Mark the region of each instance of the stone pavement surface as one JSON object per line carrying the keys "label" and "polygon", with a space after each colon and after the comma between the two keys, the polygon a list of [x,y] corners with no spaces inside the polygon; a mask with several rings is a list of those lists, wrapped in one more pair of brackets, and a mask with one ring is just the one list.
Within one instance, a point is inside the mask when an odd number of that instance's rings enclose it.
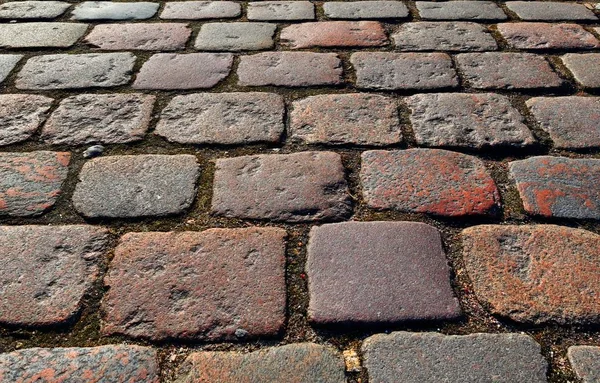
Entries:
{"label": "stone pavement surface", "polygon": [[134,0],[0,0],[0,383],[330,382],[335,383],[422,382],[600,383],[600,2],[596,0],[456,0],[448,1],[380,0],[278,1]]}

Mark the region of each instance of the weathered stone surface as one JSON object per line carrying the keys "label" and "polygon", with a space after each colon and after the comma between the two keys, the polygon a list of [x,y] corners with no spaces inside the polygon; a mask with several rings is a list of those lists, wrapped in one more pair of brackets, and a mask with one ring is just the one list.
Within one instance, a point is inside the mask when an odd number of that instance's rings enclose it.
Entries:
{"label": "weathered stone surface", "polygon": [[543,56],[527,53],[501,52],[487,52],[483,53],[462,53],[455,57],[457,63],[465,80],[474,88],[479,89],[542,89],[559,87],[563,85],[563,81],[552,69],[549,64]]}
{"label": "weathered stone surface", "polygon": [[509,163],[510,174],[515,181],[526,211],[531,214],[552,217],[590,219],[600,219],[600,190],[598,186],[600,182],[600,160],[594,159],[573,159],[560,157],[540,156]]}
{"label": "weathered stone surface", "polygon": [[442,53],[403,53],[381,52],[360,52],[352,54],[350,60],[356,71],[356,87],[362,88],[392,90],[401,89],[413,89],[422,90],[427,89],[450,88],[458,86],[458,80],[449,55]]}
{"label": "weathered stone surface", "polygon": [[436,333],[421,333],[395,332],[388,335],[378,334],[367,338],[363,344],[362,349],[369,376],[369,382],[374,383],[401,381],[406,383],[461,382],[486,382],[511,383],[515,382],[546,383],[547,363],[541,353],[541,346],[528,336],[519,334],[485,334],[481,333],[463,336],[447,336]]}
{"label": "weathered stone surface", "polygon": [[46,113],[50,108],[54,100],[44,96],[21,94],[8,94],[4,95],[0,95],[0,146],[12,144],[24,141],[31,137],[46,118]]}
{"label": "weathered stone surface", "polygon": [[101,87],[112,87],[125,84],[129,82],[136,58],[132,53],[64,54],[47,55],[34,57],[28,60],[19,74],[15,86],[20,89],[34,89],[38,90]]}
{"label": "weathered stone surface", "polygon": [[66,98],[60,104],[43,127],[41,138],[52,144],[59,144],[78,145],[92,143],[103,143],[108,144],[134,142],[143,139],[150,121],[155,97],[147,95],[127,93],[128,94],[85,94]]}
{"label": "weathered stone surface", "polygon": [[239,80],[238,84],[242,86],[269,86],[267,85],[298,87],[339,84],[342,80],[342,64],[336,53],[290,52],[266,52],[247,56],[241,56],[237,72]]}
{"label": "weathered stone surface", "polygon": [[165,6],[160,16],[161,19],[175,19],[192,20],[207,19],[234,18],[241,15],[241,5],[232,1],[169,1]]}
{"label": "weathered stone surface", "polygon": [[567,149],[600,148],[600,97],[585,97],[569,96],[567,97],[540,97],[529,99],[527,105],[537,121],[544,130],[548,132],[556,148]]}
{"label": "weathered stone surface", "polygon": [[339,220],[350,215],[352,210],[340,155],[330,152],[301,152],[291,154],[246,156],[217,160],[213,188],[212,211],[221,216],[255,219],[264,219],[276,221],[298,222]]}
{"label": "weathered stone surface", "polygon": [[159,3],[143,2],[122,2],[100,1],[85,1],[76,6],[72,13],[72,18],[78,20],[139,20],[151,18],[155,15],[159,7]]}
{"label": "weathered stone surface", "polygon": [[588,9],[582,4],[562,2],[544,1],[506,1],[507,8],[516,14],[520,18],[524,20],[557,21],[562,20],[585,21],[593,21],[598,20],[592,11]]}
{"label": "weathered stone surface", "polygon": [[208,23],[203,25],[196,39],[195,48],[200,50],[219,51],[232,51],[253,50],[268,49],[273,47],[276,28],[276,24],[266,23],[232,22],[228,23]]}
{"label": "weathered stone surface", "polygon": [[[83,225],[71,226],[0,226],[0,245],[4,266],[0,271],[0,283],[2,293],[0,297],[0,323],[25,326],[46,326],[65,322],[73,318],[81,308],[81,301],[98,277],[101,259],[105,252],[108,238],[107,231],[101,228]],[[0,360],[0,381],[7,381],[2,379],[2,363]]]}
{"label": "weathered stone surface", "polygon": [[10,54],[0,54],[0,83],[2,83],[8,76],[24,55]]}
{"label": "weathered stone surface", "polygon": [[564,64],[573,75],[576,81],[585,88],[600,88],[600,76],[597,76],[597,70],[600,66],[600,53],[590,53],[580,54],[571,53],[561,56],[561,59]]}
{"label": "weathered stone surface", "polygon": [[577,377],[584,383],[595,383],[600,381],[600,347],[588,346],[573,346],[568,349],[567,356]]}
{"label": "weathered stone surface", "polygon": [[0,216],[20,216],[24,217],[40,215],[53,206],[61,191],[62,184],[67,176],[70,153],[58,152],[39,151],[26,153],[0,153]]}
{"label": "weathered stone surface", "polygon": [[245,337],[274,336],[282,329],[285,318],[286,297],[285,286],[285,231],[278,228],[254,228],[240,229],[210,229],[202,232],[130,233],[123,236],[104,282],[109,289],[103,301],[104,321],[102,330],[104,334],[122,334],[156,340],[175,339],[232,340]]}
{"label": "weathered stone surface", "polygon": [[182,54],[160,53],[152,56],[149,60],[145,62],[140,70],[132,87],[136,89],[195,89],[210,88],[214,86],[229,75],[233,61],[233,55],[226,53],[196,53]]}
{"label": "weathered stone surface", "polygon": [[409,11],[404,3],[397,1],[393,1],[368,0],[364,1],[338,2],[330,1],[323,3],[323,9],[326,16],[331,19],[385,19],[389,18],[398,19],[403,19],[409,17]]}
{"label": "weathered stone surface", "polygon": [[501,146],[522,147],[534,144],[535,140],[532,134],[524,123],[524,119],[512,105],[506,96],[489,93],[476,93],[472,94],[456,93],[440,93],[438,94],[421,94],[409,97],[405,99],[411,111],[410,117],[417,144],[434,147],[462,147],[478,149]]}
{"label": "weathered stone surface", "polygon": [[157,353],[152,348],[131,345],[131,346],[108,345],[104,346],[85,348],[33,348],[16,351],[10,353],[0,354],[0,381],[5,382],[29,382],[46,383],[69,382],[117,382],[140,383],[159,383],[159,369]]}
{"label": "weathered stone surface", "polygon": [[437,50],[450,51],[488,51],[497,49],[497,43],[490,33],[480,24],[469,22],[414,22],[401,25],[397,33],[392,36],[397,48],[407,51],[433,51]]}
{"label": "weathered stone surface", "polygon": [[176,23],[132,23],[128,24],[102,24],[95,26],[93,30],[88,34],[85,40],[86,43],[103,50],[154,50],[167,51],[184,49],[187,41],[191,35],[191,31],[186,24]]}
{"label": "weathered stone surface", "polygon": [[52,22],[32,22],[30,23],[22,23],[0,24],[0,48],[24,48],[55,47],[64,48],[72,46],[87,31],[88,24]]}
{"label": "weathered stone surface", "polygon": [[448,264],[443,251],[440,234],[433,226],[415,222],[348,222],[314,227],[310,232],[306,270],[308,278],[309,300],[308,317],[315,324],[382,324],[412,321],[455,319],[461,315],[460,306],[452,291]]}
{"label": "weathered stone surface", "polygon": [[504,20],[508,18],[497,4],[492,1],[445,1],[441,2],[425,1],[417,1],[416,4],[419,14],[423,20]]}
{"label": "weathered stone surface", "polygon": [[308,382],[345,383],[344,364],[339,353],[332,348],[311,343],[296,343],[245,354],[236,352],[199,352],[193,353],[188,357],[179,371],[181,383],[204,382],[223,382],[227,381],[244,382]]}
{"label": "weathered stone surface", "polygon": [[282,97],[276,94],[257,92],[240,92],[238,93],[204,93],[176,96],[163,111],[155,133],[172,142],[200,144],[225,144],[229,145],[265,142],[279,142],[284,131],[284,115],[285,105]]}
{"label": "weathered stone surface", "polygon": [[393,98],[372,94],[351,93],[349,94],[334,94],[313,96],[294,102],[292,111],[290,113],[290,130],[288,134],[293,140],[313,144],[328,144],[332,145],[341,144],[374,145],[375,146],[399,143],[402,139],[397,107]]}
{"label": "weathered stone surface", "polygon": [[307,23],[293,24],[282,29],[280,39],[282,45],[294,49],[321,47],[368,47],[381,46],[387,44],[387,37],[382,25],[376,21],[321,21]]}
{"label": "weathered stone surface", "polygon": [[311,20],[315,18],[314,5],[308,1],[263,1],[259,2],[249,2],[248,5],[247,16],[249,20],[262,20],[266,21],[287,20]]}
{"label": "weathered stone surface", "polygon": [[196,182],[199,175],[199,166],[195,157],[191,155],[127,155],[96,158],[85,163],[79,175],[79,181],[73,195],[73,205],[78,212],[88,218],[107,217],[111,218],[122,217],[161,216],[180,213],[190,207],[196,195]]}
{"label": "weathered stone surface", "polygon": [[592,49],[600,47],[600,42],[596,37],[579,25],[575,24],[557,24],[534,22],[524,22],[520,23],[502,23],[497,25],[498,30],[511,47],[518,49],[539,50],[556,49],[560,50],[569,49]]}
{"label": "weathered stone surface", "polygon": [[600,324],[600,301],[596,298],[600,293],[600,236],[584,230],[552,225],[527,225],[523,226],[491,225],[470,227],[463,231],[463,259],[477,297],[491,308],[492,313],[520,322],[540,324],[549,322],[563,324]]}
{"label": "weathered stone surface", "polygon": [[495,183],[488,173],[482,161],[474,157],[450,151],[434,149],[411,149],[407,150],[383,151],[379,150],[363,152],[360,179],[362,190],[367,206],[377,209],[394,209],[405,212],[424,213],[446,216],[463,216],[491,214],[498,210],[500,198]]}
{"label": "weathered stone surface", "polygon": [[69,3],[60,1],[12,1],[0,5],[0,19],[50,19],[55,18],[63,14],[70,5]]}

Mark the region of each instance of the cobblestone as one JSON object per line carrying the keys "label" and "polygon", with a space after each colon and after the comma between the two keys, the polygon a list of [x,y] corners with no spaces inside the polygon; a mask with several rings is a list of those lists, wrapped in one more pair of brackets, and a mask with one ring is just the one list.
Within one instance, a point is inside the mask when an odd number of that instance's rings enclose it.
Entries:
{"label": "cobblestone", "polygon": [[404,3],[397,1],[389,1],[367,0],[365,1],[337,2],[330,1],[323,3],[323,10],[326,16],[331,19],[404,19],[409,17],[409,11]]}
{"label": "cobblestone", "polygon": [[588,9],[582,4],[573,4],[561,2],[543,1],[507,1],[505,6],[523,20],[546,21],[558,21],[562,20],[583,21],[594,21],[598,20],[592,11]]}
{"label": "cobblestone", "polygon": [[230,1],[173,1],[165,4],[164,8],[160,15],[161,19],[199,20],[204,19],[234,18],[241,15],[241,8],[240,4]]}
{"label": "cobblestone", "polygon": [[489,32],[481,25],[469,22],[415,22],[401,25],[397,33],[392,36],[397,48],[404,51],[433,51],[437,50],[450,51],[492,51],[497,49],[497,43]]}
{"label": "cobblestone", "polygon": [[72,13],[72,18],[78,20],[141,20],[153,17],[159,9],[159,3],[143,2],[122,2],[100,1],[87,1],[81,3],[75,7]]}
{"label": "cobblestone", "polygon": [[508,18],[501,9],[493,1],[445,1],[441,2],[423,1],[417,1],[416,4],[419,14],[423,20],[476,20],[480,21],[489,20],[504,20]]}
{"label": "cobblestone", "polygon": [[248,2],[247,16],[249,20],[272,21],[288,21],[311,20],[315,19],[315,14],[314,5],[308,1],[263,1],[259,2]]}
{"label": "cobblestone", "polygon": [[11,54],[0,54],[0,84],[7,78],[18,62],[22,59],[23,55]]}
{"label": "cobblestone", "polygon": [[204,24],[201,29],[196,40],[195,48],[200,50],[217,51],[231,51],[254,50],[268,49],[274,47],[274,37],[276,30],[276,25],[268,23],[228,22],[230,23],[212,23]]}
{"label": "cobblestone", "polygon": [[21,94],[0,95],[0,146],[8,145],[21,142],[30,138],[37,130],[46,118],[46,114],[52,105],[54,100],[44,96]]}
{"label": "cobblestone", "polygon": [[577,377],[584,383],[592,383],[600,381],[600,347],[588,346],[573,346],[568,348],[568,358]]}
{"label": "cobblestone", "polygon": [[83,36],[87,29],[88,24],[70,23],[64,23],[32,22],[30,23],[6,24],[0,24],[0,48],[32,48],[51,47],[66,48],[71,46],[76,43],[79,38]]}
{"label": "cobblestone", "polygon": [[185,49],[185,45],[191,34],[191,29],[188,28],[186,24],[174,23],[132,23],[130,24],[104,24],[95,26],[93,30],[87,35],[85,42],[96,48],[104,50],[157,50],[168,51]]}
{"label": "cobblestone", "polygon": [[69,8],[70,4],[66,2],[58,1],[12,1],[0,5],[0,19],[52,19],[61,15]]}
{"label": "cobblestone", "polygon": [[562,62],[573,75],[576,81],[585,88],[595,89],[600,88],[600,78],[594,75],[596,69],[600,64],[600,53],[589,53],[581,54],[569,53],[561,57]]}
{"label": "cobblestone", "polygon": [[328,21],[326,22],[314,22],[310,23],[294,24],[284,28],[281,33],[280,40],[282,45],[293,49],[323,47],[373,47],[385,45],[387,42],[387,37],[382,25],[378,22],[374,21]]}
{"label": "cobblestone", "polygon": [[555,49],[559,50],[570,49],[580,49],[578,50],[592,49],[600,47],[600,42],[596,37],[579,25],[575,24],[556,24],[533,22],[524,22],[522,23],[506,23],[498,24],[497,29],[507,41],[510,46],[517,49],[536,50]]}

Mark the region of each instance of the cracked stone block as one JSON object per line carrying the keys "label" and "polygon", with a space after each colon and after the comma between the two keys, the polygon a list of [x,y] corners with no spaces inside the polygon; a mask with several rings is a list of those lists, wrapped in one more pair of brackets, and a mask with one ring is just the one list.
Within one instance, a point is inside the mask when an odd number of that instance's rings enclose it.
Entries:
{"label": "cracked stone block", "polygon": [[485,27],[477,23],[465,22],[414,22],[401,25],[397,32],[392,37],[397,48],[404,51],[484,51],[497,50],[497,44],[495,40]]}
{"label": "cracked stone block", "polygon": [[482,21],[505,20],[507,17],[499,6],[492,1],[443,1],[439,2],[427,1],[417,1],[416,6],[420,16],[424,20],[469,20]]}
{"label": "cracked stone block", "polygon": [[93,30],[87,35],[85,42],[93,47],[103,50],[147,50],[168,51],[184,49],[192,31],[186,24],[174,23],[133,23],[129,24],[102,24],[95,26]]}
{"label": "cracked stone block", "polygon": [[139,20],[151,18],[155,15],[159,8],[160,3],[142,2],[122,2],[100,1],[87,1],[81,3],[76,6],[72,13],[72,19],[81,20]]}
{"label": "cracked stone block", "polygon": [[171,19],[192,20],[211,19],[234,18],[241,16],[241,5],[232,1],[171,1],[166,3],[160,17],[162,19]]}
{"label": "cracked stone block", "polygon": [[43,96],[24,94],[6,94],[0,96],[0,146],[8,145],[21,142],[27,140],[35,133],[46,118],[48,110],[52,107],[54,99]]}
{"label": "cracked stone block", "polygon": [[338,2],[330,1],[323,3],[323,10],[326,16],[331,19],[404,19],[409,17],[409,11],[404,3],[397,1],[389,1],[368,0],[362,1]]}
{"label": "cracked stone block", "polygon": [[315,14],[314,5],[308,1],[262,1],[258,2],[249,2],[248,5],[247,16],[249,20],[272,21],[288,21],[311,20],[315,19]]}
{"label": "cracked stone block", "polygon": [[282,29],[280,36],[280,41],[283,46],[295,49],[323,47],[375,47],[387,44],[387,37],[382,24],[376,21],[321,21],[307,23],[293,24]]}
{"label": "cracked stone block", "polygon": [[511,47],[518,49],[537,50],[558,49],[556,50],[575,49],[582,50],[600,48],[600,42],[594,35],[587,31],[582,26],[575,24],[557,24],[533,22],[523,22],[521,23],[502,23],[497,25],[498,30]]}
{"label": "cracked stone block", "polygon": [[196,39],[195,48],[200,50],[215,51],[232,51],[255,50],[268,49],[274,46],[274,37],[276,30],[276,25],[269,23],[230,22],[228,23],[208,23],[203,25]]}
{"label": "cracked stone block", "polygon": [[22,23],[0,24],[0,48],[36,48],[49,47],[66,48],[75,44],[79,38],[83,36],[88,28],[88,24],[53,22],[32,22],[30,23]]}
{"label": "cracked stone block", "polygon": [[63,14],[70,6],[69,2],[55,1],[12,1],[0,5],[0,19],[53,19]]}
{"label": "cracked stone block", "polygon": [[567,355],[573,369],[577,377],[584,383],[596,383],[600,381],[600,347],[588,346],[571,346],[568,350]]}

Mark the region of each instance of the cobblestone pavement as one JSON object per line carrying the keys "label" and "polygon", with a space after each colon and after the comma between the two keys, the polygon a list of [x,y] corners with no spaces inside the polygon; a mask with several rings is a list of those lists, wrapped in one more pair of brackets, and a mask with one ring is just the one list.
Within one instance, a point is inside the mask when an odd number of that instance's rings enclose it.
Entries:
{"label": "cobblestone pavement", "polygon": [[31,382],[282,382],[365,383],[426,382],[600,383],[600,2],[591,1],[194,1],[131,2],[0,1],[0,383]]}

